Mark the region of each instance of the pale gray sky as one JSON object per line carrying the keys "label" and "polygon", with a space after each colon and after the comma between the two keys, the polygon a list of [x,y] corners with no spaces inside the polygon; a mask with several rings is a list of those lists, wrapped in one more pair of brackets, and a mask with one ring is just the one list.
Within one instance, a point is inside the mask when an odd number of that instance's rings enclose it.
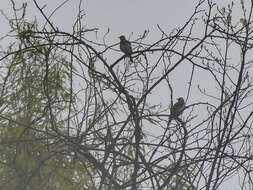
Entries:
{"label": "pale gray sky", "polygon": [[[151,42],[158,40],[161,35],[157,28],[157,24],[161,26],[168,33],[176,27],[182,26],[191,15],[195,7],[199,0],[146,0],[85,0],[81,8],[86,14],[83,24],[88,28],[99,28],[98,36],[98,40],[101,41],[104,34],[110,29],[109,35],[107,39],[109,44],[114,44],[118,42],[118,36],[123,34],[128,37],[131,36],[132,40],[137,39],[139,35],[143,34],[144,30],[149,30],[150,34],[148,40]],[[71,31],[73,23],[78,13],[79,0],[70,0],[52,16],[52,21],[62,30]],[[186,90],[184,86],[188,87],[189,74],[190,65],[180,65],[177,69],[171,76],[174,81],[175,86],[175,98],[179,96],[185,97]],[[214,89],[214,86],[210,86],[210,82],[205,74],[200,73],[195,80],[199,82],[194,85],[193,90],[188,103],[194,103],[202,99],[197,90],[197,84],[205,85],[209,85],[210,89]],[[16,2],[28,2],[28,8],[27,13],[31,20],[36,17],[39,23],[42,24],[45,22],[31,0],[24,1],[16,0]],[[46,5],[44,10],[48,15],[58,6],[65,1],[61,0],[37,0],[38,4],[41,6]],[[162,83],[160,90],[153,93],[154,103],[161,103],[165,105],[169,104],[168,99],[169,97],[167,89],[163,92],[163,85]],[[10,1],[6,0],[1,2],[1,8],[9,18],[13,13]],[[0,36],[2,37],[4,33],[8,31],[8,25],[2,15],[0,17],[2,25]],[[219,3],[229,4],[232,0],[225,0]],[[233,14],[234,18],[238,19],[239,11]],[[238,185],[236,180],[228,182],[231,186],[234,183]],[[238,60],[238,54],[235,53]],[[199,28],[200,32],[203,28]]]}

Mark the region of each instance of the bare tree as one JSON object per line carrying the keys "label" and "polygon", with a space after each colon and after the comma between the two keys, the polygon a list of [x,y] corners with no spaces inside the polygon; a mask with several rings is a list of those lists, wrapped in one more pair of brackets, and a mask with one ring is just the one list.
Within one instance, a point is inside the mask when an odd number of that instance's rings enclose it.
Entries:
{"label": "bare tree", "polygon": [[[96,33],[98,29],[85,27],[83,23],[84,14],[80,8],[71,33],[58,29],[57,23],[53,23],[38,2],[33,0],[39,14],[43,16],[45,24],[25,22],[25,16],[15,18],[12,27],[20,45],[2,52],[1,60],[6,66],[2,71],[1,89],[2,111],[0,116],[2,131],[2,146],[6,146],[0,164],[5,176],[0,182],[7,187],[11,187],[10,177],[23,179],[22,188],[27,189],[50,180],[49,187],[41,185],[40,189],[47,188],[61,189],[65,183],[76,189],[130,189],[134,190],[141,189],[173,190],[196,189],[220,189],[233,180],[238,182],[236,189],[252,189],[252,152],[251,148],[252,130],[252,71],[251,50],[253,46],[252,25],[252,3],[242,1],[236,2],[243,14],[237,19],[232,18],[235,7],[233,2],[226,7],[219,7],[213,0],[199,0],[194,11],[183,26],[168,32],[157,26],[157,30],[161,33],[161,38],[151,44],[147,41],[148,31],[144,31],[142,35],[134,39],[128,39],[132,44],[132,64],[123,53],[116,60],[110,54],[119,51],[119,44],[106,44],[106,33],[103,42],[89,40],[90,34]],[[175,98],[174,92],[178,90],[173,73],[177,73],[177,80],[181,73],[188,73],[183,87],[185,94],[180,95],[185,99],[186,105],[182,115],[170,119],[169,111]],[[26,172],[18,168],[25,165],[16,159],[6,163],[7,157],[22,159],[35,156],[30,166],[26,166]],[[153,103],[158,94],[167,91],[168,105]],[[42,170],[44,175],[53,175],[55,180],[43,177]],[[39,88],[29,88],[32,84],[41,86]],[[56,169],[48,171],[50,163]],[[16,169],[6,171],[5,166]],[[178,73],[181,67],[186,71]],[[17,15],[19,9],[13,9]],[[41,63],[37,67],[32,63]],[[12,126],[14,132],[8,130]],[[23,151],[19,151],[18,147],[22,147]],[[203,29],[200,34],[199,28]]]}

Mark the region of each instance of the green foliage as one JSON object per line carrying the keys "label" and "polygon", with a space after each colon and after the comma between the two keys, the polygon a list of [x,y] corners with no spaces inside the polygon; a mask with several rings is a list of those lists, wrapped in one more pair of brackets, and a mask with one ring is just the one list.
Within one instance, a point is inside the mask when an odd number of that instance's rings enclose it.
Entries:
{"label": "green foliage", "polygon": [[[70,133],[62,130],[66,124],[64,116],[68,107],[69,90],[67,82],[69,77],[67,74],[70,65],[66,58],[59,49],[55,48],[51,45],[50,38],[39,39],[33,38],[34,33],[38,31],[36,22],[30,23],[25,21],[25,6],[24,4],[21,18],[15,22],[11,21],[11,32],[17,34],[18,39],[15,44],[10,46],[4,54],[9,56],[4,60],[5,68],[3,72],[5,75],[0,82],[3,87],[1,94],[2,105],[3,109],[0,120],[0,135],[4,140],[0,147],[1,151],[0,158],[0,187],[4,189],[49,190],[79,189],[85,185],[89,187],[89,177],[83,173],[87,168],[73,157],[67,156],[75,153],[66,146],[53,138],[57,132],[66,135]],[[13,54],[8,54],[11,52],[16,52]]]}

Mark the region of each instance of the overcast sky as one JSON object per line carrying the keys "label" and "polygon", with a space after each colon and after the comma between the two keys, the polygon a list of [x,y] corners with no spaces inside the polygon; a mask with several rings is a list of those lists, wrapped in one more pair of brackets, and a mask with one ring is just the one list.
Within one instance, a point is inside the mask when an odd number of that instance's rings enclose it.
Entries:
{"label": "overcast sky", "polygon": [[[151,42],[159,39],[161,35],[156,26],[160,25],[163,29],[169,33],[174,27],[180,27],[185,24],[186,20],[190,17],[194,10],[195,6],[199,0],[121,0],[86,0],[82,5],[81,9],[83,9],[86,14],[84,18],[84,23],[87,28],[99,28],[98,39],[102,40],[103,35],[107,32],[108,28],[110,31],[108,39],[108,43],[113,44],[118,42],[118,36],[123,34],[133,40],[139,37],[146,30],[150,30],[150,37],[148,38]],[[62,30],[71,31],[78,12],[79,0],[70,0],[59,9],[55,13],[52,17],[52,21]],[[43,10],[49,15],[62,3],[65,2],[62,0],[38,0],[37,2],[41,7],[46,6]],[[41,25],[45,21],[31,0],[27,0],[28,4],[27,14],[32,21],[35,17]],[[186,84],[189,79],[189,74],[183,67],[179,67],[177,72],[180,77],[177,77],[177,87]],[[12,17],[13,13],[10,1],[6,0],[1,0],[1,9],[5,12],[8,17]],[[2,37],[8,30],[8,24],[1,14],[1,20],[2,24],[0,36]],[[185,97],[186,90],[183,88],[176,88],[176,97],[181,96]],[[168,96],[163,96],[158,99],[154,99],[154,101],[159,101],[168,105]],[[188,103],[193,103],[197,101],[198,96],[192,96]],[[205,79],[200,74],[199,83],[205,84]],[[225,0],[219,3],[229,4],[232,0]],[[240,12],[238,11],[233,14],[236,19]],[[17,0],[18,3],[27,1]],[[197,84],[196,86],[193,88],[197,88]]]}

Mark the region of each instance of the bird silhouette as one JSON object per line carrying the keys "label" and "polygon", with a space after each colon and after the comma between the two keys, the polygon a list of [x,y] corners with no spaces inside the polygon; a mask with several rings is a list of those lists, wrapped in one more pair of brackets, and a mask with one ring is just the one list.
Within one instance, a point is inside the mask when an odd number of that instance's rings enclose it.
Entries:
{"label": "bird silhouette", "polygon": [[122,35],[118,38],[120,38],[120,50],[124,53],[125,53],[126,56],[129,57],[131,62],[133,62],[132,55],[131,57],[132,51],[131,43],[127,40],[126,39],[124,35]]}
{"label": "bird silhouette", "polygon": [[178,119],[178,116],[182,114],[184,110],[185,106],[185,103],[183,98],[181,97],[177,99],[179,101],[177,102],[171,107],[170,112],[170,119]]}

